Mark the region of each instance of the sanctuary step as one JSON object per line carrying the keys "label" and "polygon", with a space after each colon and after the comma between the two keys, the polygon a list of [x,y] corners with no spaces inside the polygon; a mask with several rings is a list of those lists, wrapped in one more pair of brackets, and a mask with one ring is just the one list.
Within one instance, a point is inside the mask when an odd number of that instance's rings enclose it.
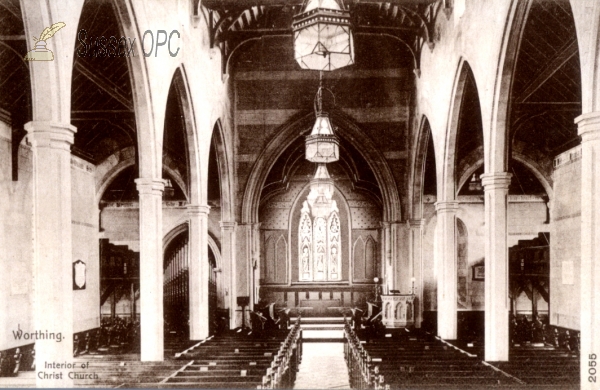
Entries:
{"label": "sanctuary step", "polygon": [[[343,341],[343,337],[344,321],[343,317],[301,317],[300,322],[300,327],[303,333],[303,342],[339,342]],[[297,318],[292,318],[293,323]]]}

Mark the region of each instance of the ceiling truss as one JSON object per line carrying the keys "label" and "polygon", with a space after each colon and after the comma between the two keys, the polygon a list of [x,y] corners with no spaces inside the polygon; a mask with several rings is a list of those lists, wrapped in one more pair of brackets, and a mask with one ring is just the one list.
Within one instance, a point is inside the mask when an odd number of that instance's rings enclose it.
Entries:
{"label": "ceiling truss", "polygon": [[[208,11],[211,47],[219,47],[223,56],[223,73],[228,73],[230,57],[238,48],[246,43],[267,37],[292,37],[291,25],[294,16],[301,11],[303,0],[206,0],[201,3]],[[448,11],[444,1],[438,0],[394,0],[385,2],[370,0],[347,0],[342,3],[350,11],[354,28],[353,32],[358,36],[384,37],[393,38],[410,51],[413,59],[415,73],[419,75],[419,61],[421,48],[426,44],[432,51],[435,45],[433,28],[436,16],[440,10]]]}

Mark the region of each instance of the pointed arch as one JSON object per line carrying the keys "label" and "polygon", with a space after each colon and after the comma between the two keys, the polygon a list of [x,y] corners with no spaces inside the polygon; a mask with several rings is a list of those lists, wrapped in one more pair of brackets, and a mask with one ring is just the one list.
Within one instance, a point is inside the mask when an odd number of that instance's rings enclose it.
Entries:
{"label": "pointed arch", "polygon": [[200,158],[198,150],[198,135],[195,120],[194,108],[185,67],[182,63],[175,71],[170,86],[175,88],[176,95],[183,118],[182,117],[185,136],[185,146],[188,174],[186,186],[188,190],[187,195],[191,204],[204,204],[206,203],[202,197],[201,187],[200,166]]}
{"label": "pointed arch", "polygon": [[215,148],[220,188],[220,197],[221,217],[222,221],[226,222],[233,221],[235,217],[235,213],[234,204],[235,196],[233,192],[233,163],[231,158],[234,154],[232,145],[230,143],[224,128],[220,119],[214,124],[211,141],[211,147]]}
{"label": "pointed arch", "polygon": [[[438,201],[452,201],[456,199],[458,187],[456,174],[458,161],[457,161],[457,143],[460,127],[461,129],[461,115],[464,109],[465,95],[469,78],[475,83],[474,87],[477,92],[477,98],[479,93],[474,75],[467,61],[461,56],[458,66],[452,94],[453,96],[449,112],[448,127],[446,134],[446,138],[442,169],[442,173],[437,179],[438,183],[437,187],[438,197]],[[485,134],[483,134],[484,149],[485,147]]]}
{"label": "pointed arch", "polygon": [[489,140],[484,152],[484,164],[486,173],[501,172],[506,172],[508,168],[508,129],[510,122],[509,114],[510,100],[517,59],[527,18],[532,4],[531,0],[524,1],[512,0],[505,26],[503,35],[501,52],[498,65],[494,90],[494,98],[492,109],[491,122],[489,128]]}
{"label": "pointed arch", "polygon": [[411,219],[419,219],[423,218],[423,194],[425,181],[425,177],[428,148],[430,142],[432,142],[432,134],[430,125],[426,116],[422,116],[417,142],[411,163],[411,167],[409,181],[409,193],[411,209]]}
{"label": "pointed arch", "polygon": [[[97,166],[96,173],[96,199],[100,201],[104,193],[114,179],[126,169],[136,164],[135,147],[128,147],[114,153],[114,154],[106,159],[101,164]],[[178,171],[167,165],[166,166],[167,161],[164,162],[163,169],[169,177],[171,177],[187,196],[189,189],[187,183]]]}
{"label": "pointed arch", "polygon": [[[143,55],[126,56],[128,65],[132,91],[133,103],[135,114],[138,155],[139,178],[162,178],[162,151],[158,149],[163,140],[158,137],[158,130],[155,123],[155,115],[153,109],[153,99],[151,91],[147,64]],[[113,0],[117,18],[124,36],[135,38],[137,43],[136,52],[141,53],[142,32],[138,25],[133,5],[130,0]]]}
{"label": "pointed arch", "polygon": [[[352,262],[354,270],[353,280],[362,280],[366,279],[366,274],[361,274],[366,271],[366,266],[365,262],[366,258],[366,247],[365,242],[362,236],[358,236],[353,245],[352,252]],[[356,273],[360,271],[361,273]]]}
{"label": "pointed arch", "polygon": [[365,260],[364,258],[365,268],[364,270],[365,274],[365,279],[370,280],[376,275],[378,274],[376,270],[377,268],[377,244],[373,236],[369,235],[365,243]]}
{"label": "pointed arch", "polygon": [[284,283],[286,279],[287,275],[287,269],[286,269],[288,261],[287,256],[288,252],[287,247],[287,242],[285,237],[282,233],[277,240],[275,244],[275,259],[274,266],[275,281],[280,283]]}
{"label": "pointed arch", "polygon": [[170,244],[179,236],[184,233],[189,231],[189,226],[188,222],[185,222],[178,225],[165,234],[163,238],[163,257],[165,253]]}

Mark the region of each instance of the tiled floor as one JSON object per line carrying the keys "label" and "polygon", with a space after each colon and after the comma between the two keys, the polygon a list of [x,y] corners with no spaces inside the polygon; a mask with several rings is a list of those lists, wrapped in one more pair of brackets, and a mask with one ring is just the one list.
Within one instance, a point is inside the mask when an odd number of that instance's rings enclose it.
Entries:
{"label": "tiled floor", "polygon": [[294,389],[350,389],[349,383],[348,372],[343,351],[343,343],[303,343],[303,351],[302,360],[296,380]]}

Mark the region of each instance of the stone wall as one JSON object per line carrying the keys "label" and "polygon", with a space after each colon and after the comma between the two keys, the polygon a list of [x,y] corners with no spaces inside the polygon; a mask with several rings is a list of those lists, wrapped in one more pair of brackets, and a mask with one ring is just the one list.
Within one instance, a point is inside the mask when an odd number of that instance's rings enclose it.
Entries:
{"label": "stone wall", "polygon": [[550,287],[551,305],[550,324],[580,330],[580,293],[581,239],[581,147],[577,147],[560,155],[555,159],[554,182],[554,197],[551,207],[551,212],[554,230],[550,241],[550,278]]}

